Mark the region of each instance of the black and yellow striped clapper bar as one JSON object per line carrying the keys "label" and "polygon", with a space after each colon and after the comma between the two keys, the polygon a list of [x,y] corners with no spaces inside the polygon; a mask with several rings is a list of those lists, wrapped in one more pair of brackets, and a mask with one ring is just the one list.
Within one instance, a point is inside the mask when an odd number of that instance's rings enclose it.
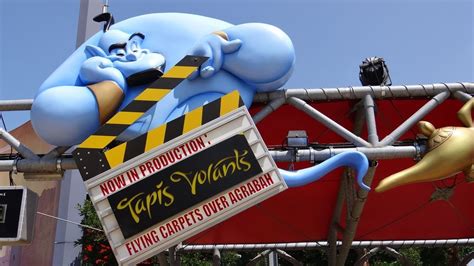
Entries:
{"label": "black and yellow striped clapper bar", "polygon": [[161,125],[134,139],[119,145],[109,150],[104,152],[109,167],[113,168],[131,159],[175,138],[185,134],[190,131],[226,114],[244,105],[237,90],[235,90],[218,99],[195,109],[167,123]]}
{"label": "black and yellow striped clapper bar", "polygon": [[193,56],[187,56],[140,94],[129,104],[111,118],[96,132],[79,145],[73,153],[76,163],[84,181],[96,176],[160,145],[203,125],[240,107],[243,103],[237,90],[230,93],[212,102],[197,108],[134,139],[107,150],[107,146],[113,141],[127,128],[137,120],[149,109],[200,66],[208,58]]}

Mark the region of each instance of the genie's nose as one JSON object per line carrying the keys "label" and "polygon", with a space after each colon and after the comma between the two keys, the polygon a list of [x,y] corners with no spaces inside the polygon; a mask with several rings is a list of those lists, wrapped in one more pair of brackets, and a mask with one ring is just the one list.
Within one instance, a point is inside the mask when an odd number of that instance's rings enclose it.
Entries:
{"label": "genie's nose", "polygon": [[127,54],[126,57],[127,61],[136,61],[138,57],[137,53],[133,52],[131,52]]}

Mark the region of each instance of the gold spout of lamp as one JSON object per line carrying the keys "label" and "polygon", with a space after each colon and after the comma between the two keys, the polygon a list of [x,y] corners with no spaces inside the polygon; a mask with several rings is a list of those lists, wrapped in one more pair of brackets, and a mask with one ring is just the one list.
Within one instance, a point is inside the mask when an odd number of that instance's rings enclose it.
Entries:
{"label": "gold spout of lamp", "polygon": [[444,179],[454,175],[460,172],[464,172],[468,181],[474,181],[474,128],[471,114],[471,110],[474,106],[474,97],[464,105],[457,113],[458,118],[465,127],[445,127],[437,129],[430,123],[425,121],[420,121],[418,125],[420,132],[428,138],[427,148],[428,150],[422,159],[415,165],[390,176],[382,180],[375,189],[379,193],[406,184],[424,182],[429,182]]}

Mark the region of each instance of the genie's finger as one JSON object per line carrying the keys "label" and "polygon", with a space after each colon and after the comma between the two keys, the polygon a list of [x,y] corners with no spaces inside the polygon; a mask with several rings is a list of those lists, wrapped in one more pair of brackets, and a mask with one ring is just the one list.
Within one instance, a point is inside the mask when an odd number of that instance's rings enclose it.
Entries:
{"label": "genie's finger", "polygon": [[236,52],[241,46],[242,45],[242,41],[240,39],[236,39],[231,41],[226,42],[222,45],[222,49],[223,53],[228,54]]}
{"label": "genie's finger", "polygon": [[206,66],[208,67],[204,67],[201,71],[201,77],[204,78],[208,78],[212,76],[214,74],[215,70],[212,66]]}
{"label": "genie's finger", "polygon": [[199,69],[195,71],[188,77],[189,80],[193,80],[197,78],[198,76],[199,78],[200,71]]}
{"label": "genie's finger", "polygon": [[103,68],[113,67],[113,63],[112,62],[108,60],[109,61],[102,61],[99,66],[100,68],[105,69]]}
{"label": "genie's finger", "polygon": [[200,76],[202,77],[203,71],[206,67],[212,65],[213,58],[212,57],[212,51],[211,47],[207,44],[200,44],[192,49],[192,51],[188,54],[193,55],[200,56],[204,56],[210,58],[205,62],[204,62],[198,70],[193,72],[188,78],[188,80],[193,80]]}

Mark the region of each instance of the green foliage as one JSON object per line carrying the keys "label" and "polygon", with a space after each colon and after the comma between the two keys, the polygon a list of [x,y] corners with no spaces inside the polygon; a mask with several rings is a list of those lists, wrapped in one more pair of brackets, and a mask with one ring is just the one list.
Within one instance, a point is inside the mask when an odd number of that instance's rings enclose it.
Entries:
{"label": "green foliage", "polygon": [[[327,255],[325,250],[297,250],[293,251],[285,251],[289,254],[294,258],[299,261],[304,263],[306,265],[328,265]],[[282,265],[292,265],[280,259],[279,258],[279,263]]]}
{"label": "green foliage", "polygon": [[208,266],[212,265],[212,255],[205,253],[199,253],[191,252],[193,253],[188,253],[181,255],[181,261],[182,265],[189,265],[204,266]]}
{"label": "green foliage", "polygon": [[241,265],[239,263],[241,259],[241,255],[237,253],[233,252],[223,252],[222,251],[221,256],[222,265]]}
{"label": "green foliage", "polygon": [[420,252],[420,248],[411,247],[409,248],[401,248],[399,251],[400,253],[406,257],[408,261],[409,261],[415,266],[419,266],[423,265],[423,264]]}
{"label": "green foliage", "polygon": [[83,217],[82,222],[84,224],[93,227],[102,229],[102,226],[97,215],[92,203],[89,199],[86,199],[83,204],[83,205],[78,204],[78,206],[77,207],[79,211],[81,216]]}
{"label": "green foliage", "polygon": [[[104,233],[100,231],[82,227],[83,234],[81,238],[74,243],[77,245],[82,245],[81,255],[82,261],[82,265],[118,265]],[[83,217],[81,223],[98,229],[102,229],[102,226],[90,199],[86,199],[83,204],[77,206],[81,216]]]}

